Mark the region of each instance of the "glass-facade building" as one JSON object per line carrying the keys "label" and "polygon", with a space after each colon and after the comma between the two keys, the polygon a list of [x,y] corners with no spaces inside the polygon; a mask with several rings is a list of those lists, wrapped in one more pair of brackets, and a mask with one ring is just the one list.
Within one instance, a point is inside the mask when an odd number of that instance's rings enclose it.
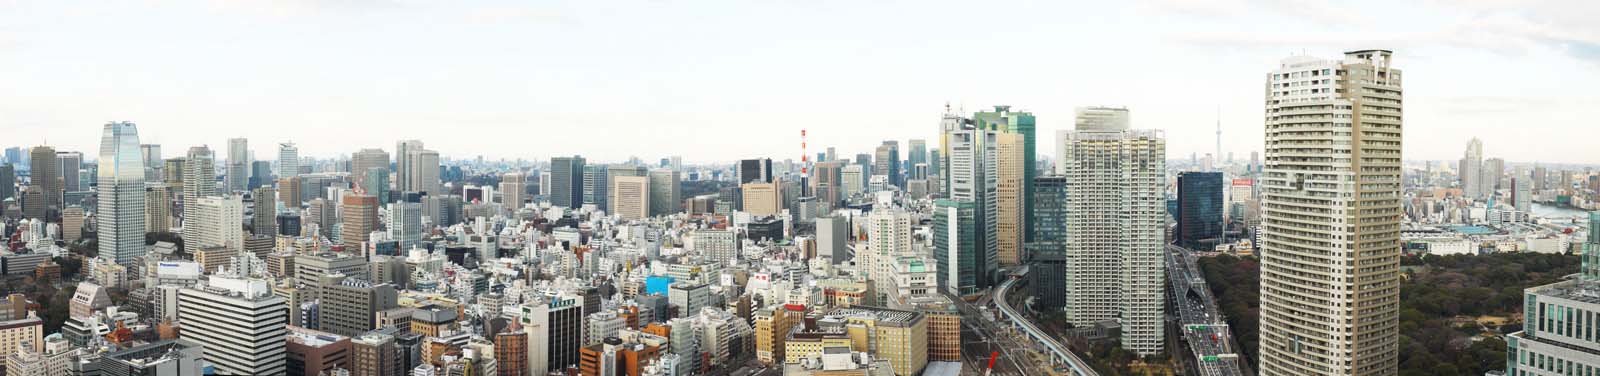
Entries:
{"label": "glass-facade building", "polygon": [[1174,235],[1177,245],[1193,250],[1209,251],[1223,241],[1223,175],[1219,172],[1183,172],[1178,175],[1178,197],[1175,217],[1178,224]]}
{"label": "glass-facade building", "polygon": [[1036,299],[1034,303],[1038,310],[1047,312],[1064,308],[1066,295],[1067,281],[1065,277],[1067,270],[1066,250],[1067,182],[1063,176],[1041,176],[1032,181],[1033,200],[1035,207],[1033,220],[1035,233],[1032,241],[1025,244],[1031,259],[1029,277],[1029,285]]}

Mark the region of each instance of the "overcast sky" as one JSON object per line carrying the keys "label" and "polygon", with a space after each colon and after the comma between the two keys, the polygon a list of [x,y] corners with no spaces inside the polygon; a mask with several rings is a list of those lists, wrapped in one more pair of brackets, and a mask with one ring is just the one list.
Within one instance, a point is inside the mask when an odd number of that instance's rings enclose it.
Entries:
{"label": "overcast sky", "polygon": [[[1170,158],[1211,151],[1220,107],[1224,149],[1243,159],[1262,146],[1264,75],[1293,53],[1335,58],[1348,49],[1391,48],[1406,78],[1405,158],[1456,159],[1471,136],[1484,137],[1485,154],[1517,161],[1600,163],[1600,22],[1600,1],[1363,1],[1259,0],[1065,1],[563,1],[299,0],[251,1],[0,1],[0,145],[48,144],[95,155],[102,124],[115,119],[137,122],[144,143],[161,143],[169,158],[198,143],[221,149],[228,137],[248,137],[259,159],[274,155],[274,143],[293,140],[305,155],[332,156],[371,146],[391,151],[397,139],[419,139],[448,157],[530,158],[577,154],[601,161],[681,155],[688,164],[746,157],[799,158],[799,129],[809,129],[812,152],[835,145],[841,154],[865,152],[885,139],[934,138],[945,103],[971,111],[1002,103],[1036,113],[1042,143],[1070,124],[1073,107],[1096,105],[1128,106],[1135,127],[1166,130]],[[1055,154],[1055,145],[1040,144],[1040,154]]]}

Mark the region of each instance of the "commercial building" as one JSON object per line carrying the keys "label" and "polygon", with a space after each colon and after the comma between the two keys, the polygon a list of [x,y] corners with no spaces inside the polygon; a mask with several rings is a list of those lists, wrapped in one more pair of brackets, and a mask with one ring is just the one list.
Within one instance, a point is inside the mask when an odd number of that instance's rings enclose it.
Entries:
{"label": "commercial building", "polygon": [[179,291],[178,320],[183,326],[179,339],[201,345],[204,360],[212,365],[218,374],[286,374],[287,311],[284,298],[273,295],[266,281],[216,276],[212,276],[209,281],[194,288],[186,288]]}
{"label": "commercial building", "polygon": [[363,333],[377,328],[375,312],[391,309],[398,306],[398,293],[393,285],[385,283],[374,283],[337,274],[322,276],[319,283],[321,305],[320,310],[320,330],[344,336],[357,336]]}
{"label": "commercial building", "polygon": [[350,371],[353,367],[353,347],[350,337],[288,325],[285,366],[288,376],[317,376],[339,369]]}
{"label": "commercial building", "polygon": [[579,208],[583,202],[583,173],[585,161],[580,155],[572,157],[555,157],[551,159],[551,186],[543,189],[548,189],[547,199],[552,205],[571,208]]}
{"label": "commercial building", "polygon": [[1210,251],[1217,245],[1225,243],[1223,236],[1223,175],[1219,172],[1183,172],[1178,175],[1177,185],[1178,189],[1176,220],[1175,243],[1180,246],[1191,250]]}
{"label": "commercial building", "polygon": [[650,216],[663,216],[677,213],[682,211],[682,204],[680,183],[681,179],[680,172],[669,169],[653,169],[648,172],[650,183],[649,198]]}
{"label": "commercial building", "polygon": [[[146,210],[143,160],[136,126],[132,122],[107,123],[103,130],[99,160],[97,190],[96,224],[98,240],[98,254],[105,260],[123,265],[129,265],[145,252]],[[81,231],[70,228],[66,231]]]}
{"label": "commercial building", "polygon": [[612,213],[626,220],[635,220],[649,218],[651,205],[650,198],[650,182],[648,177],[640,176],[617,176],[611,183],[613,191],[609,194],[614,200]]}
{"label": "commercial building", "polygon": [[185,248],[190,249],[198,249],[206,247],[223,247],[236,252],[242,252],[244,248],[244,208],[241,196],[231,194],[226,196],[217,196],[199,197],[192,200],[193,206],[185,209],[189,216],[185,219],[184,230]]}
{"label": "commercial building", "polygon": [[229,138],[227,142],[227,155],[225,177],[226,192],[245,192],[248,188],[251,161],[248,146],[248,140],[244,138]]}
{"label": "commercial building", "polygon": [[361,194],[347,194],[342,197],[341,214],[342,227],[341,234],[341,242],[347,249],[358,250],[363,249],[362,245],[369,240],[370,233],[377,231],[380,223],[378,216],[378,198],[374,196]]}
{"label": "commercial building", "polygon": [[1265,163],[1261,180],[1264,213],[1259,238],[1261,262],[1260,374],[1268,376],[1309,374],[1386,375],[1397,372],[1400,260],[1402,95],[1401,72],[1392,67],[1390,50],[1361,50],[1346,53],[1343,59],[1327,60],[1304,56],[1290,57],[1267,76]]}
{"label": "commercial building", "polygon": [[779,214],[783,209],[781,197],[781,186],[777,183],[747,183],[740,186],[743,199],[742,209],[753,216],[769,216]]}
{"label": "commercial building", "polygon": [[998,277],[997,192],[997,158],[998,131],[978,126],[974,121],[953,113],[946,113],[941,122],[942,135],[941,144],[945,152],[944,169],[943,198],[935,202],[935,253],[940,262],[939,270],[946,275],[942,287],[954,293],[964,295],[977,293],[989,289]]}
{"label": "commercial building", "polygon": [[299,155],[297,146],[291,142],[284,142],[279,144],[278,155],[277,161],[278,161],[277,176],[280,180],[299,176],[300,166]]}

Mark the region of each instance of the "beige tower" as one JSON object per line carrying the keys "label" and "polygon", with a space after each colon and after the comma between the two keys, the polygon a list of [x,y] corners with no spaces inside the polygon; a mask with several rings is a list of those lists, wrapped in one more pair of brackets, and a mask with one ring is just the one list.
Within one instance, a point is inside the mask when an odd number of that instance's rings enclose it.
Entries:
{"label": "beige tower", "polygon": [[1262,193],[1260,325],[1260,375],[1394,375],[1397,370],[1397,315],[1398,311],[1401,200],[1401,74],[1390,66],[1391,51],[1368,50],[1348,52],[1341,61],[1299,56],[1288,58],[1267,77],[1265,137],[1266,143]]}
{"label": "beige tower", "polygon": [[526,188],[526,175],[521,173],[509,173],[503,175],[500,185],[500,189],[502,196],[502,206],[508,210],[515,211],[523,206]]}
{"label": "beige tower", "polygon": [[997,175],[996,184],[997,219],[996,226],[998,263],[1003,266],[1013,266],[1021,264],[1024,258],[1022,254],[1024,202],[1023,198],[1026,162],[1024,155],[1024,135],[1019,133],[999,133],[997,137],[996,152]]}
{"label": "beige tower", "polygon": [[648,176],[617,176],[611,183],[612,191],[611,196],[615,198],[615,213],[626,219],[643,219],[649,217],[650,201],[649,180]]}
{"label": "beige tower", "polygon": [[349,250],[360,250],[362,243],[368,241],[371,232],[378,230],[379,221],[378,214],[378,200],[374,195],[348,194],[342,197],[342,227],[340,235],[341,243]]}

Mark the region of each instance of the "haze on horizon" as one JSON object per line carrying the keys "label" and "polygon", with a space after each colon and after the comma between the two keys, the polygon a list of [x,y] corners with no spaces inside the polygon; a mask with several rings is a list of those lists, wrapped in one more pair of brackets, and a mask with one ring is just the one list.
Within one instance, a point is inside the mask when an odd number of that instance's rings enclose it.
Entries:
{"label": "haze on horizon", "polygon": [[[138,122],[143,143],[161,143],[168,158],[201,143],[220,150],[228,137],[248,137],[258,159],[270,158],[277,142],[296,141],[303,155],[329,157],[372,146],[392,151],[396,139],[419,139],[450,158],[535,159],[577,154],[602,162],[681,155],[690,164],[757,156],[799,159],[799,129],[807,129],[812,154],[833,146],[843,155],[867,152],[883,140],[934,139],[945,103],[969,112],[1001,104],[1036,113],[1042,136],[1070,126],[1074,106],[1127,106],[1135,127],[1164,129],[1171,158],[1212,152],[1219,114],[1226,152],[1243,159],[1262,146],[1264,75],[1294,53],[1334,59],[1347,49],[1391,49],[1406,76],[1406,160],[1455,160],[1471,137],[1483,138],[1486,156],[1517,162],[1600,163],[1600,149],[1590,148],[1600,107],[1600,49],[1600,3],[1579,1],[1369,1],[1163,0],[1083,4],[1072,2],[825,1],[815,2],[565,2],[381,0],[238,2],[197,1],[95,2],[94,6],[47,1],[14,0],[0,4],[0,125],[12,147],[42,143],[94,155],[103,123],[124,120]],[[1054,154],[1054,145],[1040,144],[1040,154]]]}

